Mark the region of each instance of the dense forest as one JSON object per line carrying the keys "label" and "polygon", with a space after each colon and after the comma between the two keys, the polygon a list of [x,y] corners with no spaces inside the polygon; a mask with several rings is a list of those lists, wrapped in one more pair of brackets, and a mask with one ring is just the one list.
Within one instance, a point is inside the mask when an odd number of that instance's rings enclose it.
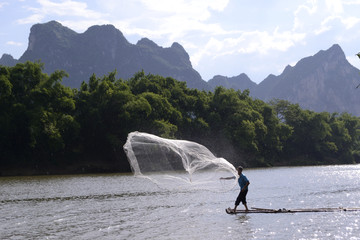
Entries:
{"label": "dense forest", "polygon": [[201,91],[187,88],[186,83],[156,75],[145,75],[142,70],[129,79],[116,79],[116,70],[102,77],[93,76],[78,89],[67,88],[60,82],[68,75],[63,71],[56,71],[49,75],[43,73],[43,65],[38,62],[20,63],[13,67],[0,66],[0,175],[80,173],[97,172],[129,172],[130,168],[122,147],[126,141],[129,132],[140,131],[155,134],[162,137],[191,140],[204,145],[216,155],[225,158],[233,164],[241,164],[247,167],[269,166],[331,164],[339,164],[360,162],[360,119],[347,113],[319,113],[302,109],[297,104],[275,99],[268,103],[249,97],[249,90],[239,91],[217,87],[214,92]]}

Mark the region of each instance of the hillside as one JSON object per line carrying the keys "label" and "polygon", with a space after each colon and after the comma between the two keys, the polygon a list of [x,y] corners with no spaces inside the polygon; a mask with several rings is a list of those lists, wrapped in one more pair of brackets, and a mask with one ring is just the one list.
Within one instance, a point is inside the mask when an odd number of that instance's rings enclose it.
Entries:
{"label": "hillside", "polygon": [[323,50],[312,56],[301,59],[294,67],[288,66],[285,69],[279,76],[270,75],[256,87],[251,95],[266,101],[270,100],[274,98],[287,100],[293,103],[298,103],[303,108],[313,110],[319,112],[323,111],[340,113],[348,112],[360,117],[360,92],[356,87],[360,81],[359,70],[351,65],[346,59],[345,55],[340,46],[336,44],[327,50]]}
{"label": "hillside", "polygon": [[360,116],[360,90],[355,88],[360,82],[360,70],[351,65],[347,60],[343,51],[339,45],[335,44],[327,50],[321,50],[313,56],[306,57],[302,59],[293,67],[288,65],[280,75],[276,76],[271,74],[258,85],[251,81],[246,74],[241,74],[236,77],[216,76],[208,82],[212,86],[223,86],[227,88],[232,88],[236,90],[242,90],[249,89],[252,97],[267,101],[274,99],[281,99],[290,101],[292,103],[297,103],[303,108],[319,112],[326,111],[331,113],[336,112],[340,113],[345,112]]}
{"label": "hillside", "polygon": [[[64,84],[71,87],[79,87],[82,81],[87,81],[94,72],[98,76],[103,76],[116,69],[119,77],[126,79],[130,78],[137,72],[144,70],[146,74],[150,73],[165,76],[169,76],[181,81],[185,81],[190,88],[204,89],[209,90],[210,88],[207,83],[203,81],[199,73],[193,69],[190,61],[189,56],[181,45],[177,43],[173,43],[171,47],[167,48],[160,47],[149,39],[142,39],[135,45],[128,42],[121,32],[112,25],[93,26],[83,33],[79,34],[55,21],[46,23],[33,25],[30,32],[28,48],[20,58],[18,62],[33,61],[41,60],[45,65],[45,72],[50,73],[59,69],[64,70],[69,74],[69,78],[64,79]],[[8,57],[0,59],[0,64],[8,66],[12,66],[15,63],[9,61]]]}
{"label": "hillside", "polygon": [[209,85],[215,89],[218,86],[222,86],[229,89],[232,88],[236,90],[241,90],[248,89],[251,91],[250,92],[257,87],[257,84],[252,81],[251,80],[245,73],[233,77],[229,77],[218,75],[214,76],[211,80],[208,81]]}

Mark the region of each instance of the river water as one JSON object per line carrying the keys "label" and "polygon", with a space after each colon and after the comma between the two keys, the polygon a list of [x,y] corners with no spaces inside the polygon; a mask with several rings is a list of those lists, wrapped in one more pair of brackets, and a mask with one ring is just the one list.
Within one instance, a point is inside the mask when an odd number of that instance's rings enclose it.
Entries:
{"label": "river water", "polygon": [[[208,239],[360,239],[360,212],[332,212],[257,214],[247,214],[227,215],[224,209],[233,205],[238,192],[238,187],[224,193],[204,190],[195,190],[191,188],[171,191],[162,189],[147,179],[120,174],[101,175],[38,176],[34,177],[0,177],[0,239]],[[360,207],[360,165],[344,165],[342,166],[296,167],[287,168],[244,169],[244,173],[251,182],[247,198],[249,207],[271,208],[280,209],[338,207]],[[239,209],[244,208],[240,204]]]}

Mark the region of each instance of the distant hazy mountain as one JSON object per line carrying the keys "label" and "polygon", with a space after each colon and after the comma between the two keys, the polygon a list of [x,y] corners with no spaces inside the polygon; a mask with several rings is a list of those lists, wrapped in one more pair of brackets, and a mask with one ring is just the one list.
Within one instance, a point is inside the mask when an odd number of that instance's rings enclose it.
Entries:
{"label": "distant hazy mountain", "polygon": [[238,90],[242,90],[249,89],[251,96],[267,101],[275,98],[280,99],[287,100],[293,103],[297,103],[303,108],[313,110],[319,112],[323,111],[340,113],[345,112],[351,113],[360,117],[360,88],[356,90],[356,86],[360,84],[360,71],[349,63],[346,58],[344,53],[339,45],[335,44],[326,51],[323,50],[312,56],[301,59],[294,67],[287,66],[282,73],[278,76],[271,74],[258,85],[253,82],[244,74],[240,74],[239,76],[230,78],[223,76],[216,76],[208,82],[212,87],[221,86]]}
{"label": "distant hazy mountain", "polygon": [[[44,24],[37,24],[32,27],[30,32],[28,48],[19,60],[20,62],[41,60],[45,65],[45,72],[50,73],[58,69],[64,70],[68,73],[70,77],[63,80],[63,84],[73,87],[79,87],[82,81],[87,81],[93,73],[100,77],[116,69],[118,73],[118,77],[125,79],[132,77],[136,72],[143,70],[147,73],[163,75],[165,77],[169,76],[181,81],[187,82],[187,87],[210,90],[210,86],[203,80],[198,72],[193,69],[187,53],[181,45],[174,42],[170,48],[161,48],[149,39],[142,39],[135,45],[128,42],[120,31],[111,25],[95,26],[90,27],[86,32],[79,34],[55,21],[52,21]],[[0,60],[0,64],[11,66],[11,64],[5,64],[9,57],[3,56]]]}
{"label": "distant hazy mountain", "polygon": [[0,65],[9,66],[13,66],[17,64],[15,63],[19,62],[10,55],[8,54],[3,54],[1,58],[0,59]]}
{"label": "distant hazy mountain", "polygon": [[339,45],[335,44],[326,51],[321,51],[312,56],[301,59],[294,67],[287,66],[283,72],[278,76],[271,75],[261,82],[257,87],[253,89],[252,96],[262,99],[266,101],[275,98],[287,100],[293,103],[299,103],[303,108],[317,111],[340,112],[348,112],[360,117],[360,89],[355,88],[360,82],[359,70],[351,65],[346,59],[345,55]]}
{"label": "distant hazy mountain", "polygon": [[227,77],[218,75],[214,76],[211,80],[208,81],[209,85],[214,88],[218,86],[222,86],[229,89],[232,88],[236,90],[243,90],[248,89],[251,91],[257,87],[257,84],[250,80],[250,78],[245,74],[243,73],[238,76],[232,77]]}

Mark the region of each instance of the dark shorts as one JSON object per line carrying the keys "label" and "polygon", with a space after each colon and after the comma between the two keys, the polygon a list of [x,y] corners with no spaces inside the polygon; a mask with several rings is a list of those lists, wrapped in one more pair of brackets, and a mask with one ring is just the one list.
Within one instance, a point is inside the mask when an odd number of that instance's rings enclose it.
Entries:
{"label": "dark shorts", "polygon": [[235,202],[235,204],[237,207],[240,203],[241,202],[244,204],[248,203],[246,201],[246,196],[248,192],[248,190],[244,190],[246,191],[240,191],[240,192]]}

